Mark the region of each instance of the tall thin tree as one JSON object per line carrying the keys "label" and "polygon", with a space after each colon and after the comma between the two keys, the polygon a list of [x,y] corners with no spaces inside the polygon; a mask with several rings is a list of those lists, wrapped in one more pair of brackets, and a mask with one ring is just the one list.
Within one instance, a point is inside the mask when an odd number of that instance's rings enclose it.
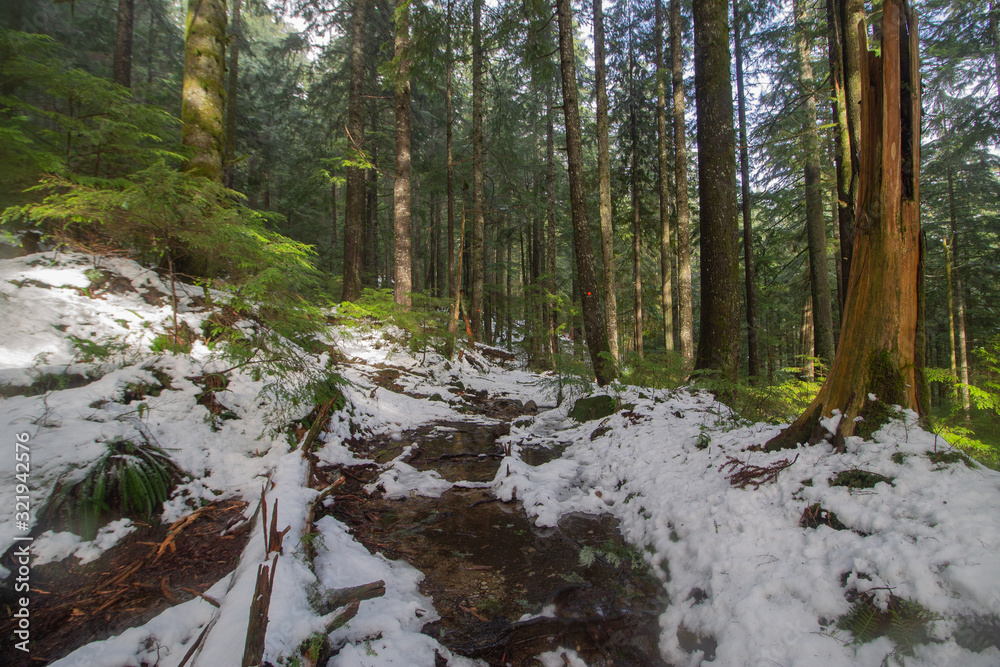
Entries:
{"label": "tall thin tree", "polygon": [[483,80],[482,13],[482,0],[473,0],[473,116],[472,120],[473,148],[473,208],[471,274],[471,324],[473,336],[479,341],[483,334],[485,259],[484,147],[483,142]]}
{"label": "tall thin tree", "polygon": [[596,119],[598,158],[598,190],[602,259],[603,267],[602,292],[604,299],[608,342],[611,354],[617,364],[620,359],[614,250],[614,237],[612,215],[609,134],[608,100],[606,78],[604,22],[602,0],[593,0],[595,77],[596,93]]}
{"label": "tall thin tree", "polygon": [[114,82],[126,87],[131,87],[131,72],[134,24],[134,6],[135,0],[119,0],[118,7],[115,48],[113,64]]}
{"label": "tall thin tree", "polygon": [[655,0],[655,48],[657,104],[656,110],[657,122],[657,156],[658,160],[657,189],[659,198],[660,258],[661,277],[660,286],[660,303],[664,321],[664,341],[665,349],[671,352],[674,348],[673,321],[673,302],[672,267],[669,177],[666,113],[666,72],[663,49],[664,35],[663,0]]}
{"label": "tall thin tree", "polygon": [[806,223],[815,341],[814,348],[816,357],[828,368],[834,356],[834,343],[832,309],[829,285],[825,222],[824,218],[819,136],[812,62],[812,48],[806,23],[806,12],[803,0],[793,0],[796,45],[801,93],[804,97],[802,127],[802,152],[805,163],[804,168]]}
{"label": "tall thin tree", "polygon": [[412,254],[411,223],[411,143],[410,120],[410,53],[409,0],[396,0],[395,13],[395,124],[396,142],[394,196],[394,271],[393,294],[395,303],[408,308],[411,304],[411,292],[413,288],[412,270],[414,262]]}
{"label": "tall thin tree", "polygon": [[742,20],[739,8],[740,0],[733,0],[734,24],[734,41],[736,62],[740,157],[744,263],[748,354],[748,373],[751,379],[760,375],[760,365],[758,348],[757,299],[751,218],[748,147],[746,124],[743,57],[742,34]]}
{"label": "tall thin tree", "polygon": [[692,292],[690,218],[688,189],[687,154],[687,131],[685,117],[684,73],[680,0],[670,0],[670,33],[673,98],[674,161],[677,222],[678,287],[678,309],[680,348],[683,358],[689,362],[694,358],[693,296]]}
{"label": "tall thin tree", "polygon": [[364,159],[364,101],[362,95],[364,78],[366,69],[364,44],[366,16],[369,0],[354,0],[351,29],[350,73],[348,93],[348,116],[346,130],[353,157],[346,170],[343,281],[342,300],[355,301],[361,296],[362,284],[361,278],[365,259],[365,204],[366,194],[365,171],[361,164]]}
{"label": "tall thin tree", "polygon": [[583,162],[573,31],[571,0],[556,0],[558,21],[560,57],[570,190],[570,197],[576,265],[577,282],[580,293],[587,343],[598,384],[604,386],[616,378],[616,368],[610,353],[593,264],[593,251],[591,245],[584,187]]}
{"label": "tall thin tree", "polygon": [[[233,0],[233,6],[230,24],[229,46],[230,54],[229,59],[226,113],[226,139],[224,173],[224,182],[227,187],[232,188],[234,183],[235,171],[235,152],[239,79],[239,70],[240,42],[242,38],[241,9],[242,0]],[[333,237],[336,241],[336,183],[332,185],[333,199],[332,208],[333,214]]]}

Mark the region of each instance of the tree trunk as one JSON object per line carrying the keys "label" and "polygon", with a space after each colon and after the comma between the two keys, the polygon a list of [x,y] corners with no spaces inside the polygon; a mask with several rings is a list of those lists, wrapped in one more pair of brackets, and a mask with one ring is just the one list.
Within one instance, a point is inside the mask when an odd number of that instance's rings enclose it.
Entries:
{"label": "tree trunk", "polygon": [[701,272],[701,325],[695,369],[718,370],[723,378],[735,383],[738,376],[740,345],[740,301],[735,164],[735,148],[729,42],[728,0],[705,0],[694,3],[695,65],[699,175]]}
{"label": "tree trunk", "polygon": [[550,349],[552,354],[559,353],[558,328],[558,317],[559,313],[555,299],[558,287],[556,275],[556,257],[557,253],[556,230],[555,197],[555,168],[554,145],[553,93],[551,83],[546,83],[546,207],[547,229],[547,264],[549,277],[548,286],[548,332]]}
{"label": "tree trunk", "polygon": [[631,149],[630,179],[633,241],[633,286],[634,316],[633,329],[634,351],[640,359],[644,357],[643,338],[642,286],[641,279],[641,246],[638,169],[638,133],[636,113],[636,96],[634,71],[636,64],[633,49],[633,35],[630,27],[629,44],[629,114]]}
{"label": "tree trunk", "polygon": [[473,335],[477,340],[481,338],[483,331],[484,274],[485,270],[484,243],[485,230],[484,211],[484,186],[483,109],[482,17],[482,0],[473,0],[473,119],[472,127],[473,149],[473,207],[471,277],[471,323]]}
{"label": "tree trunk", "polygon": [[560,55],[563,92],[571,207],[576,265],[586,337],[591,359],[598,384],[603,387],[616,377],[615,363],[611,356],[599,298],[593,264],[593,253],[590,240],[584,184],[581,130],[580,126],[571,4],[570,0],[557,0]]}
{"label": "tree trunk", "polygon": [[922,259],[919,202],[920,92],[916,17],[900,5],[900,0],[885,0],[883,11],[881,55],[866,53],[868,65],[862,71],[862,145],[860,171],[860,194],[854,252],[840,341],[830,372],[816,399],[794,423],[766,445],[771,450],[824,440],[830,435],[820,421],[838,409],[840,418],[832,438],[837,447],[843,449],[845,437],[856,435],[867,438],[893,416],[892,404],[925,414],[925,385],[923,376]]}
{"label": "tree trunk", "polygon": [[733,0],[734,18],[734,39],[736,59],[741,181],[743,236],[748,350],[748,371],[751,379],[757,378],[760,373],[758,342],[756,286],[751,217],[748,150],[746,125],[742,37],[742,22],[739,11],[739,0]]}
{"label": "tree trunk", "polygon": [[860,190],[861,94],[861,70],[867,67],[868,44],[865,26],[865,5],[863,0],[835,0],[836,16],[840,31],[844,90],[849,145],[847,151],[850,167],[850,184],[847,190],[848,215],[840,219],[841,270],[845,280],[845,293],[849,287],[848,278],[851,274],[855,230]]}
{"label": "tree trunk", "polygon": [[606,80],[604,26],[602,7],[602,0],[593,0],[594,28],[594,44],[597,126],[599,207],[603,271],[602,292],[604,298],[608,345],[616,364],[620,361],[617,310],[613,229],[611,197],[608,104]]}
{"label": "tree trunk", "polygon": [[192,156],[185,167],[196,174],[221,183],[223,178],[224,122],[225,96],[224,85],[226,22],[226,0],[188,0],[181,115],[182,125],[182,143],[192,149]]}
{"label": "tree trunk", "polygon": [[843,28],[837,0],[826,0],[828,47],[828,54],[830,73],[835,146],[834,151],[834,161],[836,173],[835,206],[834,212],[840,245],[839,257],[836,266],[838,278],[838,310],[842,315],[846,294],[846,278],[849,274],[849,253],[850,239],[853,235],[856,186],[856,179],[853,179],[847,99],[844,81],[845,71]]}
{"label": "tree trunk", "polygon": [[829,286],[820,162],[820,149],[811,55],[811,46],[806,36],[804,0],[792,0],[796,26],[796,39],[801,91],[805,95],[802,142],[805,165],[804,169],[806,224],[809,252],[810,280],[814,316],[815,354],[828,369],[834,354],[834,348],[831,300]]}
{"label": "tree trunk", "polygon": [[[364,240],[361,251],[363,269],[362,274],[363,284],[368,287],[374,287],[381,284],[380,277],[380,263],[378,241],[379,234],[378,177],[378,169],[372,168],[367,170],[367,174],[365,182],[365,195],[363,211],[364,215],[364,223],[362,229]],[[377,164],[378,156],[377,145],[373,145],[371,151],[371,161],[373,165]]]}
{"label": "tree trunk", "polygon": [[457,291],[457,279],[458,275],[455,268],[454,209],[454,170],[453,149],[452,66],[452,1],[448,0],[447,6],[446,29],[446,91],[445,95],[446,115],[446,168],[447,220],[447,256],[448,296],[453,298]]}
{"label": "tree trunk", "polygon": [[815,345],[814,322],[813,304],[811,295],[806,297],[802,310],[799,345],[799,357],[801,361],[801,375],[803,380],[810,381],[815,377]]}
{"label": "tree trunk", "polygon": [[[355,163],[347,167],[345,204],[343,280],[342,301],[356,301],[361,295],[364,263],[365,233],[365,203],[366,189],[364,169]],[[364,35],[365,17],[369,0],[354,0],[351,43],[347,133],[355,161],[363,158],[364,126],[362,88],[365,70],[364,53]]]}
{"label": "tree trunk", "polygon": [[[239,71],[239,42],[242,38],[241,7],[242,0],[233,0],[233,9],[229,40],[230,51],[226,111],[226,140],[224,170],[224,183],[229,189],[234,187],[235,167],[236,121],[237,111]],[[334,242],[336,238],[336,187],[334,184],[334,204],[332,208],[334,217]]]}
{"label": "tree trunk", "polygon": [[[954,178],[950,165],[947,172],[947,181],[949,205],[949,218],[951,235],[950,242],[946,242],[946,250],[950,248],[951,259],[948,263],[948,280],[949,318],[952,323],[952,373],[954,377],[957,365],[958,379],[961,383],[960,392],[962,408],[968,420],[970,413],[970,397],[965,324],[964,292],[962,287],[961,272],[957,265],[959,255],[958,246],[957,209],[955,203],[953,183]],[[954,310],[953,305],[952,279],[954,279],[955,299]],[[957,350],[954,348],[957,337]]]}
{"label": "tree trunk", "polygon": [[113,66],[114,82],[127,88],[131,86],[131,75],[134,19],[134,0],[119,0],[118,7],[116,37]]}
{"label": "tree trunk", "polygon": [[655,0],[656,86],[657,92],[658,184],[660,227],[660,266],[661,272],[660,299],[664,322],[664,338],[665,350],[670,351],[674,350],[673,323],[673,293],[671,259],[670,198],[669,188],[666,113],[666,73],[663,50],[663,0]]}
{"label": "tree trunk", "polygon": [[395,21],[395,59],[397,63],[395,86],[395,121],[396,143],[394,197],[394,272],[393,295],[395,303],[407,308],[411,305],[411,294],[413,290],[411,267],[413,262],[411,239],[410,96],[409,63],[409,0],[396,0]]}
{"label": "tree trunk", "polygon": [[673,122],[675,159],[674,163],[676,191],[678,269],[678,309],[680,349],[684,360],[691,361],[694,357],[692,286],[690,246],[690,218],[687,173],[687,145],[686,136],[683,52],[681,34],[680,0],[670,0],[670,31],[674,111]]}

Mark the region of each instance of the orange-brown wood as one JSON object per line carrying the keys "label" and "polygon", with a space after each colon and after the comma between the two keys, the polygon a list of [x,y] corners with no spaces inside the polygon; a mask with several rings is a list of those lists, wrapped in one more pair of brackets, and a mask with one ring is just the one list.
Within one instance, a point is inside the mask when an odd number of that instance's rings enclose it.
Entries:
{"label": "orange-brown wood", "polygon": [[902,0],[885,0],[883,11],[881,56],[868,52],[867,67],[862,69],[862,87],[860,176],[855,243],[838,349],[828,377],[813,403],[788,429],[767,444],[768,450],[792,446],[805,441],[816,442],[830,436],[818,422],[838,410],[843,416],[832,440],[840,444],[859,427],[856,418],[878,414],[877,401],[891,401],[922,414],[921,393],[923,382],[921,371],[923,338],[919,302],[922,269],[919,200],[920,93],[916,17]]}

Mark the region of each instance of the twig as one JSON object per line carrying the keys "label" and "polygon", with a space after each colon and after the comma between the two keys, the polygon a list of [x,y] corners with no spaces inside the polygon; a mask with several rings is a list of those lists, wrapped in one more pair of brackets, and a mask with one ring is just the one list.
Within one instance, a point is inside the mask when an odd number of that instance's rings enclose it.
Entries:
{"label": "twig", "polygon": [[734,457],[728,456],[726,462],[719,466],[720,473],[727,468],[732,472],[727,477],[732,486],[743,489],[752,484],[754,489],[758,489],[761,485],[776,481],[779,473],[797,462],[798,454],[794,458],[790,461],[786,458],[767,466],[758,466],[745,463]]}

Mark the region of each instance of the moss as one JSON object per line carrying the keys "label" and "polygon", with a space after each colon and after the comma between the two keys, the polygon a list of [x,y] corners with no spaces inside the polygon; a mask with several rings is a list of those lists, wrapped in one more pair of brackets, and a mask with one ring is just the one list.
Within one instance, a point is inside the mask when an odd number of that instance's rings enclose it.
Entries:
{"label": "moss", "polygon": [[953,449],[952,450],[929,451],[925,453],[932,463],[940,465],[942,468],[948,465],[956,463],[960,461],[964,463],[968,468],[973,469],[979,467],[968,456],[961,452]]}
{"label": "moss", "polygon": [[[868,381],[864,403],[859,413],[862,420],[857,425],[853,434],[869,440],[875,432],[898,415],[895,405],[906,404],[904,379],[888,350],[874,352],[869,360]],[[876,397],[873,401],[870,396]]]}
{"label": "moss", "polygon": [[892,478],[874,472],[858,469],[851,469],[842,471],[829,481],[831,486],[842,486],[854,489],[872,488],[877,484],[881,482],[892,484]]}

